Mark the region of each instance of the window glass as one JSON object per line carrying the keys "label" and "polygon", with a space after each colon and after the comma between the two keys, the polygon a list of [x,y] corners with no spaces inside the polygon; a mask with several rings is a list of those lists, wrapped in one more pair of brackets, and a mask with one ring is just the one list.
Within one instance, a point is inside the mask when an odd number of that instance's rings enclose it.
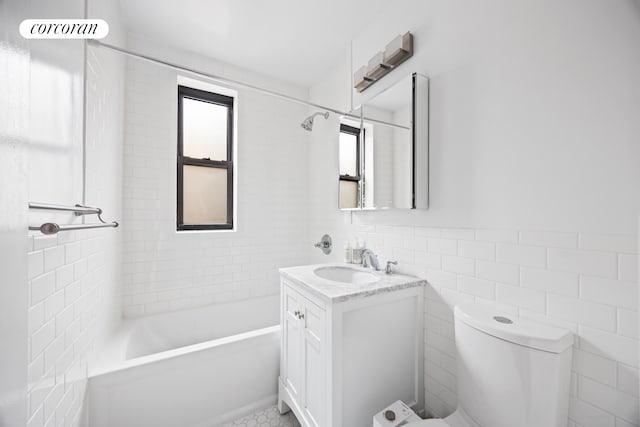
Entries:
{"label": "window glass", "polygon": [[227,147],[227,135],[228,107],[185,97],[183,101],[183,155],[193,158],[199,159],[222,160],[228,160]]}
{"label": "window glass", "polygon": [[183,224],[216,224],[225,223],[227,219],[227,169],[185,165],[183,173]]}
{"label": "window glass", "polygon": [[352,209],[357,207],[357,199],[358,181],[352,181],[340,180],[339,185],[339,207],[342,209]]}

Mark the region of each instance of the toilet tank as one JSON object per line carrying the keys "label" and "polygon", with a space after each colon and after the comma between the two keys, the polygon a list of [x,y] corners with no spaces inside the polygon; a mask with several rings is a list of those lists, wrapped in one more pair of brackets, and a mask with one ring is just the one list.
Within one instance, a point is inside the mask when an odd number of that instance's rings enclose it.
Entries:
{"label": "toilet tank", "polygon": [[573,334],[567,330],[499,313],[491,309],[470,303],[455,306],[455,337],[457,353],[457,386],[459,410],[482,427],[567,427],[568,415]]}

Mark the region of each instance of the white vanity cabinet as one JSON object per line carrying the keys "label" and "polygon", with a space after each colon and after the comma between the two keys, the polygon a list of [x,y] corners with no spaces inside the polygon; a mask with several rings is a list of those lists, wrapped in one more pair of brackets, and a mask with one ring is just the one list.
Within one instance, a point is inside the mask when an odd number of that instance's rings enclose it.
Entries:
{"label": "white vanity cabinet", "polygon": [[373,415],[400,398],[418,412],[424,410],[423,339],[423,327],[424,281],[409,276],[376,274],[380,276],[377,282],[357,285],[322,279],[312,273],[321,266],[303,266],[281,269],[281,355],[278,406],[282,414],[291,408],[303,427],[370,427]]}
{"label": "white vanity cabinet", "polygon": [[318,375],[324,371],[324,366],[326,362],[325,349],[325,310],[317,305],[289,286],[284,285],[282,291],[282,327],[281,380],[285,385],[292,399],[297,402],[311,426],[319,427],[324,425],[325,396],[323,379]]}

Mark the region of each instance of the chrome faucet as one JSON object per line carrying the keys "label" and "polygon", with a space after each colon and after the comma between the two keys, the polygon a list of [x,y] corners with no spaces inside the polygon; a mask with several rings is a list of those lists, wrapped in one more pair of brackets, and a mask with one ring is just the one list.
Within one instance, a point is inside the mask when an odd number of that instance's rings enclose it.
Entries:
{"label": "chrome faucet", "polygon": [[373,269],[374,271],[378,271],[379,269],[379,264],[377,256],[372,250],[368,249],[364,249],[362,253],[362,263],[363,267]]}
{"label": "chrome faucet", "polygon": [[393,272],[391,265],[396,265],[399,263],[396,261],[392,261],[388,260],[386,264],[385,271],[386,274],[392,274]]}

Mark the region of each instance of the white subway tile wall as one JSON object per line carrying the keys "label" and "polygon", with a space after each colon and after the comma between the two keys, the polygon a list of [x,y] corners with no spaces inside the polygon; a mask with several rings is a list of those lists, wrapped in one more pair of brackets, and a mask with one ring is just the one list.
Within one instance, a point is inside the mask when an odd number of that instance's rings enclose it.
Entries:
{"label": "white subway tile wall", "polygon": [[[355,225],[347,232],[367,242],[383,262],[401,254],[404,260],[395,268],[399,271],[425,277],[429,283],[425,299],[425,367],[426,401],[429,412],[436,416],[446,416],[456,408],[455,351],[452,306],[457,303],[470,300],[534,320],[568,328],[575,332],[572,390],[570,413],[571,427],[638,426],[638,326],[637,241],[633,236],[599,235],[595,234],[464,229],[458,230],[432,228]],[[426,247],[414,244],[412,239],[417,236],[429,236]]]}
{"label": "white subway tile wall", "polygon": [[100,318],[105,309],[101,306],[106,293],[112,291],[113,284],[107,282],[108,254],[106,249],[110,239],[105,230],[66,232],[57,236],[30,236],[29,268],[32,273],[29,283],[30,304],[28,321],[29,329],[28,406],[29,426],[61,425],[78,426],[86,388],[88,364],[97,343]]}
{"label": "white subway tile wall", "polygon": [[124,274],[124,316],[130,317],[274,294],[279,291],[278,268],[307,262],[307,242],[301,236],[307,236],[308,193],[305,158],[307,133],[291,121],[291,117],[304,118],[308,113],[307,108],[267,96],[245,91],[239,93],[235,112],[238,117],[238,157],[235,169],[238,191],[236,232],[176,232],[176,170],[177,72],[130,59],[127,64],[124,178],[124,241],[123,252]]}

